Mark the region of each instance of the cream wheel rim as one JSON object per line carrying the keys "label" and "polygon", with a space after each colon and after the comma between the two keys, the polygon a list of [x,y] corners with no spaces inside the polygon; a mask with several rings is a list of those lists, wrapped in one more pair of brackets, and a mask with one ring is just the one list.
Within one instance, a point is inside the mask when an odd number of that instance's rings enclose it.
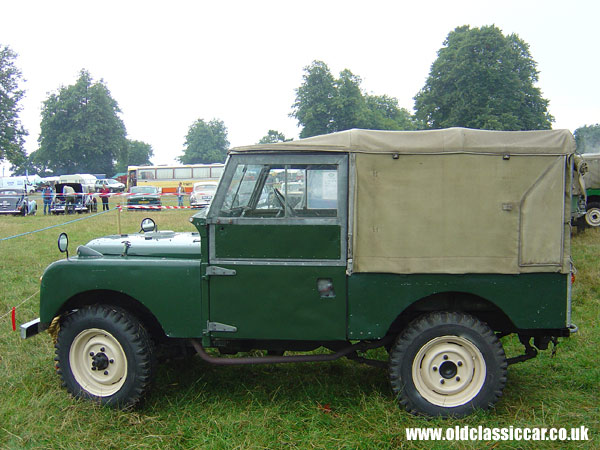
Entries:
{"label": "cream wheel rim", "polygon": [[419,351],[413,361],[412,370],[412,377],[417,390],[425,400],[435,405],[445,407],[454,407],[466,404],[474,398],[480,391],[484,384],[486,375],[486,366],[483,356],[479,350],[471,341],[462,337],[449,335],[435,338],[426,343]]}
{"label": "cream wheel rim", "polygon": [[595,227],[600,225],[600,209],[598,208],[592,208],[586,212],[585,219],[589,226]]}
{"label": "cream wheel rim", "polygon": [[74,339],[70,348],[69,357],[71,371],[78,384],[86,391],[92,395],[99,397],[106,397],[115,394],[123,385],[126,379],[127,369],[127,360],[124,350],[116,338],[105,330],[94,328],[81,331]]}

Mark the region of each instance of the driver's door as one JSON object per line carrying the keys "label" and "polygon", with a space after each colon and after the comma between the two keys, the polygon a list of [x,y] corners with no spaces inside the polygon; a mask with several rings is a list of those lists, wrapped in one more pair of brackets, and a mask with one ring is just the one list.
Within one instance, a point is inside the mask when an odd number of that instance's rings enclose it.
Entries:
{"label": "driver's door", "polygon": [[346,340],[346,260],[348,160],[346,155],[322,155],[306,156],[233,155],[229,164],[208,216],[209,230],[209,329],[214,337],[244,339]]}

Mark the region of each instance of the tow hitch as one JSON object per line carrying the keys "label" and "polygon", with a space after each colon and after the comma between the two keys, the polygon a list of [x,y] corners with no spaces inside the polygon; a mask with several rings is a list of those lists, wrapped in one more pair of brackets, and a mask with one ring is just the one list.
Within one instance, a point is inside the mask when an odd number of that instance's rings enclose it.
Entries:
{"label": "tow hitch", "polygon": [[527,336],[519,334],[519,339],[525,348],[525,354],[514,357],[507,359],[507,364],[510,365],[517,363],[523,362],[536,357],[538,353],[537,349],[531,346],[530,342],[531,336]]}

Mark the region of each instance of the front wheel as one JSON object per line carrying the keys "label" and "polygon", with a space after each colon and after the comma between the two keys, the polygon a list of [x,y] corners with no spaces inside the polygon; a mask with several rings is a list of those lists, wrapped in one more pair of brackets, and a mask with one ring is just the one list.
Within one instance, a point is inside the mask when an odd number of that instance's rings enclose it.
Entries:
{"label": "front wheel", "polygon": [[154,369],[154,355],[152,341],[144,326],[135,318],[122,309],[106,305],[94,305],[77,310],[66,317],[61,324],[56,345],[56,358],[58,371],[67,390],[77,398],[88,398],[100,403],[120,407],[131,406],[139,401],[150,384]]}
{"label": "front wheel", "polygon": [[455,312],[451,313],[435,312],[414,320],[399,337],[390,351],[390,379],[392,388],[400,403],[411,413],[435,416],[464,416],[476,409],[486,409],[494,405],[501,395],[506,381],[507,362],[503,348],[497,337],[487,325],[469,314]]}
{"label": "front wheel", "polygon": [[589,226],[594,227],[600,226],[600,203],[592,202],[587,205],[587,210],[585,216],[586,221]]}

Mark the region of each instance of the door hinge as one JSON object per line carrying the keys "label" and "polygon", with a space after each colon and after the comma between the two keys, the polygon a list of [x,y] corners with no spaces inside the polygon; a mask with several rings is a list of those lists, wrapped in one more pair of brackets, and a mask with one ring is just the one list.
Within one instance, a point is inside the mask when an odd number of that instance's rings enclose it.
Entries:
{"label": "door hinge", "polygon": [[208,266],[206,269],[205,275],[208,276],[235,276],[236,274],[236,270],[223,268],[222,267],[214,266]]}
{"label": "door hinge", "polygon": [[210,332],[230,332],[234,333],[237,332],[237,327],[230,325],[214,322],[207,321],[207,331]]}

